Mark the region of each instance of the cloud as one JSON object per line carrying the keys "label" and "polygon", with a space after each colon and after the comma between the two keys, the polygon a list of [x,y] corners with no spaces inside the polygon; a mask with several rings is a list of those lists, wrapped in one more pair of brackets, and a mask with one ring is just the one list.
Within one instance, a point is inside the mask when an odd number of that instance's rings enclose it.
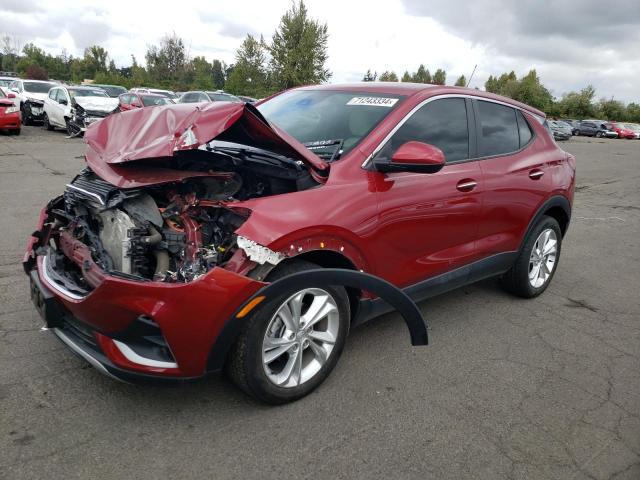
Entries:
{"label": "cloud", "polygon": [[558,94],[593,82],[601,94],[621,96],[629,100],[637,98],[638,92],[626,76],[629,72],[635,76],[639,73],[637,55],[630,53],[640,51],[640,8],[620,8],[615,4],[607,4],[599,0],[564,0],[560,1],[542,0],[475,0],[453,10],[449,4],[433,0],[402,0],[405,12],[410,16],[431,18],[459,37],[487,49],[490,63],[481,66],[491,74],[502,73],[496,66],[504,64],[506,70],[515,69],[517,73],[524,74],[529,68],[536,68],[544,81],[552,79],[552,87]]}
{"label": "cloud", "polygon": [[30,0],[3,0],[0,6],[0,13],[8,12],[21,13],[26,13],[36,11],[39,7],[38,1]]}
{"label": "cloud", "polygon": [[255,36],[259,36],[258,31],[247,23],[234,21],[220,15],[219,12],[215,12],[199,11],[199,16],[202,22],[206,24],[211,24],[218,27],[218,33],[223,36],[238,39],[242,39],[248,34]]}

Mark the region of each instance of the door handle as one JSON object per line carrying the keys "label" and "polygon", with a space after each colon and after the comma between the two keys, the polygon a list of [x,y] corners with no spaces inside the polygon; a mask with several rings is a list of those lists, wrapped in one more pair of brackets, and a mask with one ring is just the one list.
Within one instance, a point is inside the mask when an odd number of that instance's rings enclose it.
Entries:
{"label": "door handle", "polygon": [[529,172],[529,177],[534,180],[538,180],[539,179],[544,175],[544,171],[538,169],[534,169]]}
{"label": "door handle", "polygon": [[468,192],[472,190],[477,186],[477,182],[475,180],[471,179],[463,179],[457,183],[456,187],[459,191],[464,192]]}

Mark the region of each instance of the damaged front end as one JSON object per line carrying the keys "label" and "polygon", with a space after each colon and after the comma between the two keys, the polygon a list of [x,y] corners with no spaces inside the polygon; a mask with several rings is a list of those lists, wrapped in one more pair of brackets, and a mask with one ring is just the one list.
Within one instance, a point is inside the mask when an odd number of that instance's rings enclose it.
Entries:
{"label": "damaged front end", "polygon": [[105,108],[96,108],[90,109],[89,107],[85,108],[76,101],[74,101],[70,112],[70,116],[68,119],[68,133],[71,138],[82,135],[90,125],[106,117],[119,111],[117,107],[113,108],[109,107]]}
{"label": "damaged front end", "polygon": [[49,205],[47,213],[50,220],[49,245],[45,247],[48,263],[68,288],[83,295],[95,287],[99,279],[82,271],[90,258],[105,274],[141,281],[174,282],[192,282],[216,266],[225,266],[237,249],[235,231],[247,219],[249,212],[243,209],[226,207],[221,200],[230,196],[239,187],[232,178],[197,178],[169,185],[121,189],[102,180],[87,168],[68,185],[63,195]]}
{"label": "damaged front end", "polygon": [[22,264],[30,277],[32,297],[48,328],[75,351],[120,378],[131,372],[181,378],[199,377],[205,373],[209,352],[220,331],[244,301],[265,285],[259,276],[285,257],[235,233],[251,217],[251,199],[321,187],[322,161],[296,143],[289,143],[251,107],[235,104],[206,106],[192,105],[143,109],[107,117],[86,132],[88,166],[67,185],[65,191],[42,210],[37,231],[30,237]]}
{"label": "damaged front end", "polygon": [[[106,275],[142,282],[190,283],[218,266],[245,275],[253,266],[278,263],[285,257],[235,233],[252,213],[242,203],[255,198],[293,192],[321,185],[304,161],[307,153],[301,154],[268,125],[254,108],[243,105],[228,105],[211,112],[193,106],[166,111],[164,116],[155,112],[134,112],[123,119],[110,117],[87,134],[87,161],[89,166],[68,184],[64,194],[51,202],[44,213],[43,230],[36,232],[26,256],[25,269],[32,270],[37,256],[45,256],[50,276],[67,290],[81,296],[96,288]],[[153,143],[164,136],[158,131],[150,138],[139,135],[160,127],[173,143],[169,152],[164,141]],[[216,136],[203,143],[197,133]],[[258,147],[245,145],[252,140]]]}

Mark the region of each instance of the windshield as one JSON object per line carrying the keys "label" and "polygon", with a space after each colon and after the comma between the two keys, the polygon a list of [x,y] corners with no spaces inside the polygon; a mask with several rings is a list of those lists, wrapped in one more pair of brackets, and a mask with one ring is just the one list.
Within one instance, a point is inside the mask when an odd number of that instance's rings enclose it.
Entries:
{"label": "windshield", "polygon": [[265,117],[309,148],[320,157],[332,159],[349,152],[379,124],[399,103],[402,97],[395,95],[316,90],[296,90],[283,93],[258,106],[259,110]]}
{"label": "windshield", "polygon": [[209,97],[212,101],[222,101],[241,102],[240,98],[237,97],[229,94],[220,93],[212,92],[206,92]]}
{"label": "windshield", "polygon": [[169,92],[160,90],[149,90],[149,91],[145,93],[152,93],[158,95],[160,95],[167,98],[172,98],[173,95]]}
{"label": "windshield", "polygon": [[3,90],[0,87],[0,98],[6,98],[6,96]]}
{"label": "windshield", "polygon": [[9,87],[9,86],[12,82],[12,80],[4,79],[0,79],[0,87]]}
{"label": "windshield", "polygon": [[84,97],[109,97],[103,90],[93,89],[69,89],[69,91],[71,98]]}
{"label": "windshield", "polygon": [[118,86],[102,85],[98,85],[96,86],[107,92],[108,96],[112,97],[116,97],[123,93],[125,93],[128,91],[123,87]]}
{"label": "windshield", "polygon": [[52,88],[56,86],[56,84],[48,82],[31,82],[25,81],[23,85],[26,92],[37,93],[47,93]]}
{"label": "windshield", "polygon": [[144,106],[166,105],[172,103],[166,97],[151,95],[141,95],[142,102]]}

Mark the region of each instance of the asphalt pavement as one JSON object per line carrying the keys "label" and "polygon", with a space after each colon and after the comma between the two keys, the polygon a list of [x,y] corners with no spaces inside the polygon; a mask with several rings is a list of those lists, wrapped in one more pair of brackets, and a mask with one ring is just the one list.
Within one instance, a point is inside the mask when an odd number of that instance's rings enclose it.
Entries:
{"label": "asphalt pavement", "polygon": [[534,300],[517,299],[503,292],[492,279],[419,304],[429,322],[431,346],[411,347],[407,329],[397,314],[386,315],[352,331],[342,358],[332,375],[310,396],[287,406],[269,407],[253,401],[224,379],[214,378],[201,382],[172,387],[127,385],[105,377],[73,355],[49,332],[40,331],[41,321],[30,302],[27,278],[22,271],[21,258],[27,236],[33,231],[40,208],[63,187],[84,164],[82,139],[67,139],[63,132],[47,132],[38,127],[24,127],[21,137],[0,134],[0,479],[119,479],[123,478],[312,479],[640,479],[640,141],[573,138],[562,146],[577,157],[578,179],[573,217],[555,278],[545,294]]}

